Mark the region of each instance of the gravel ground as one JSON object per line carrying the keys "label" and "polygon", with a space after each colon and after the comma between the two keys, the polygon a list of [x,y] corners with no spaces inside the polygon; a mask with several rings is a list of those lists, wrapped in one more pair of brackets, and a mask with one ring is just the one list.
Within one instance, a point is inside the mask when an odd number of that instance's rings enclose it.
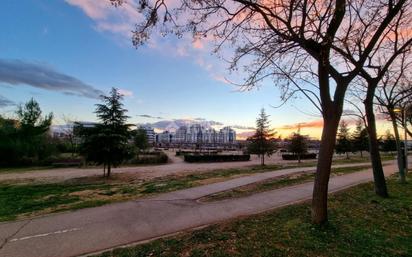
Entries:
{"label": "gravel ground", "polygon": [[[127,173],[132,174],[138,178],[145,179],[170,175],[176,175],[195,172],[201,172],[220,169],[249,167],[260,164],[260,159],[254,155],[251,156],[251,160],[247,162],[232,162],[210,163],[185,163],[182,158],[176,157],[172,151],[166,151],[171,161],[170,163],[161,165],[140,166],[134,167],[125,167],[115,168],[111,171],[114,173]],[[61,168],[57,169],[49,169],[7,173],[0,173],[0,181],[15,180],[46,180],[59,181],[76,178],[98,175],[102,174],[102,168]],[[279,155],[276,154],[264,159],[266,164],[279,164],[296,163],[296,161],[283,161]]]}

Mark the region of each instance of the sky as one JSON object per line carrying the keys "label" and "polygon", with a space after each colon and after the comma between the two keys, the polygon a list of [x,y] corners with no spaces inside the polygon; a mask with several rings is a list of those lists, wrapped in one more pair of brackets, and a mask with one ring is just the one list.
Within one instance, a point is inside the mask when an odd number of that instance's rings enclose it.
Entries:
{"label": "sky", "polygon": [[[131,32],[141,16],[134,8],[134,0],[130,0],[128,4],[118,8],[114,8],[104,0],[3,0],[0,15],[2,21],[0,27],[0,114],[13,117],[17,105],[27,102],[32,96],[38,101],[44,113],[54,112],[54,124],[62,124],[67,119],[83,121],[96,121],[94,110],[100,94],[105,94],[113,87],[118,88],[124,96],[125,108],[129,110],[129,122],[137,124],[148,123],[164,124],[170,121],[186,120],[195,122],[206,121],[217,127],[233,126],[241,137],[249,135],[261,108],[265,108],[270,117],[271,126],[284,138],[296,130],[299,123],[303,134],[308,134],[313,137],[319,137],[322,125],[321,119],[315,108],[306,99],[298,97],[279,108],[275,108],[280,102],[280,91],[273,82],[267,82],[260,87],[246,92],[228,82],[226,78],[241,78],[243,74],[230,74],[225,63],[219,56],[212,55],[207,43],[186,36],[180,39],[155,35],[148,44],[136,49],[131,42]],[[381,132],[390,127],[386,124],[379,127]]]}

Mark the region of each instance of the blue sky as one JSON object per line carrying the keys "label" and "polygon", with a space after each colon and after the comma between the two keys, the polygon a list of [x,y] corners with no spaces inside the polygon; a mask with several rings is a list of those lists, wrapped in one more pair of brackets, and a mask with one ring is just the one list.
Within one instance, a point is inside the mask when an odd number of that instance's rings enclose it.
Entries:
{"label": "blue sky", "polygon": [[[239,92],[236,87],[224,82],[222,78],[230,76],[221,60],[211,55],[209,49],[200,42],[194,42],[188,37],[182,39],[155,37],[149,45],[136,49],[131,44],[129,33],[139,16],[131,9],[116,9],[107,5],[104,0],[3,0],[0,12],[1,21],[0,28],[0,99],[7,99],[17,104],[25,102],[31,97],[39,101],[44,112],[53,112],[56,118],[54,123],[61,123],[64,115],[80,120],[95,120],[94,105],[98,101],[96,92],[107,92],[112,87],[117,87],[125,92],[125,106],[129,110],[130,122],[136,123],[155,122],[159,119],[141,117],[137,115],[159,116],[167,120],[201,118],[220,122],[226,125],[253,126],[259,110],[264,107],[271,116],[272,127],[280,128],[287,125],[292,125],[301,122],[315,123],[320,118],[304,114],[300,110],[309,113],[316,113],[313,107],[304,99],[298,99],[281,108],[275,109],[270,106],[279,104],[279,92],[273,83],[268,83],[257,90]],[[13,115],[14,106],[2,106],[0,112],[7,115]],[[317,136],[318,132],[313,132],[313,127],[309,126],[307,132]],[[45,79],[49,84],[38,81]],[[318,130],[320,126],[313,126]]]}

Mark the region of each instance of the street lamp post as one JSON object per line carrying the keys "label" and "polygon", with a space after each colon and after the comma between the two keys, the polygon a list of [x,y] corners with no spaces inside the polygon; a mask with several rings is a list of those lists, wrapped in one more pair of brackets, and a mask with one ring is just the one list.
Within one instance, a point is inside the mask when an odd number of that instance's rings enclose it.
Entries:
{"label": "street lamp post", "polygon": [[[405,164],[407,163],[407,160],[405,154],[406,153],[405,150],[406,146],[405,144],[404,147],[404,151],[402,152],[400,148],[401,148],[399,134],[397,136],[397,142],[398,162],[400,179],[401,182],[405,182],[406,176],[406,170],[407,168]],[[402,126],[405,126],[406,122],[405,121],[406,114],[405,116],[405,108],[395,108],[392,110],[396,113],[400,113],[402,116]],[[394,122],[394,126],[396,126],[396,120],[392,122]],[[395,135],[397,133],[396,130],[396,128],[394,127],[395,131]],[[404,141],[404,144],[407,142],[405,141]]]}
{"label": "street lamp post", "polygon": [[405,165],[404,163],[405,169],[405,175],[408,174],[408,154],[407,137],[407,124],[406,120],[407,116],[407,111],[409,110],[409,106],[405,106],[403,109],[403,117],[404,135],[404,151]]}

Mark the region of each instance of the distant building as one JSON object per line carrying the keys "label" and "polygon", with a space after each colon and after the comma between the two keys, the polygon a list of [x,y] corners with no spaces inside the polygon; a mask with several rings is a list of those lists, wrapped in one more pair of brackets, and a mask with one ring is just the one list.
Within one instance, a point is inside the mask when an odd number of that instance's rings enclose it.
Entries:
{"label": "distant building", "polygon": [[147,138],[148,144],[152,145],[154,144],[156,140],[156,136],[154,130],[151,126],[147,125],[143,125],[138,128],[142,129],[146,132],[146,136]]}
{"label": "distant building", "polygon": [[180,126],[176,131],[175,135],[173,139],[173,142],[178,143],[186,142],[186,138],[187,136],[188,130],[186,126]]}
{"label": "distant building", "polygon": [[173,134],[168,131],[165,131],[159,134],[157,134],[157,143],[164,144],[168,144],[172,142],[173,138]]}
{"label": "distant building", "polygon": [[199,124],[194,124],[189,127],[185,126],[182,126],[177,129],[175,133],[173,133],[166,131],[156,135],[156,143],[162,143],[185,144],[196,144],[200,143],[205,144],[210,144],[214,145],[219,144],[233,144],[236,140],[236,133],[233,129],[229,127],[225,127],[218,131],[212,128],[206,129]]}

